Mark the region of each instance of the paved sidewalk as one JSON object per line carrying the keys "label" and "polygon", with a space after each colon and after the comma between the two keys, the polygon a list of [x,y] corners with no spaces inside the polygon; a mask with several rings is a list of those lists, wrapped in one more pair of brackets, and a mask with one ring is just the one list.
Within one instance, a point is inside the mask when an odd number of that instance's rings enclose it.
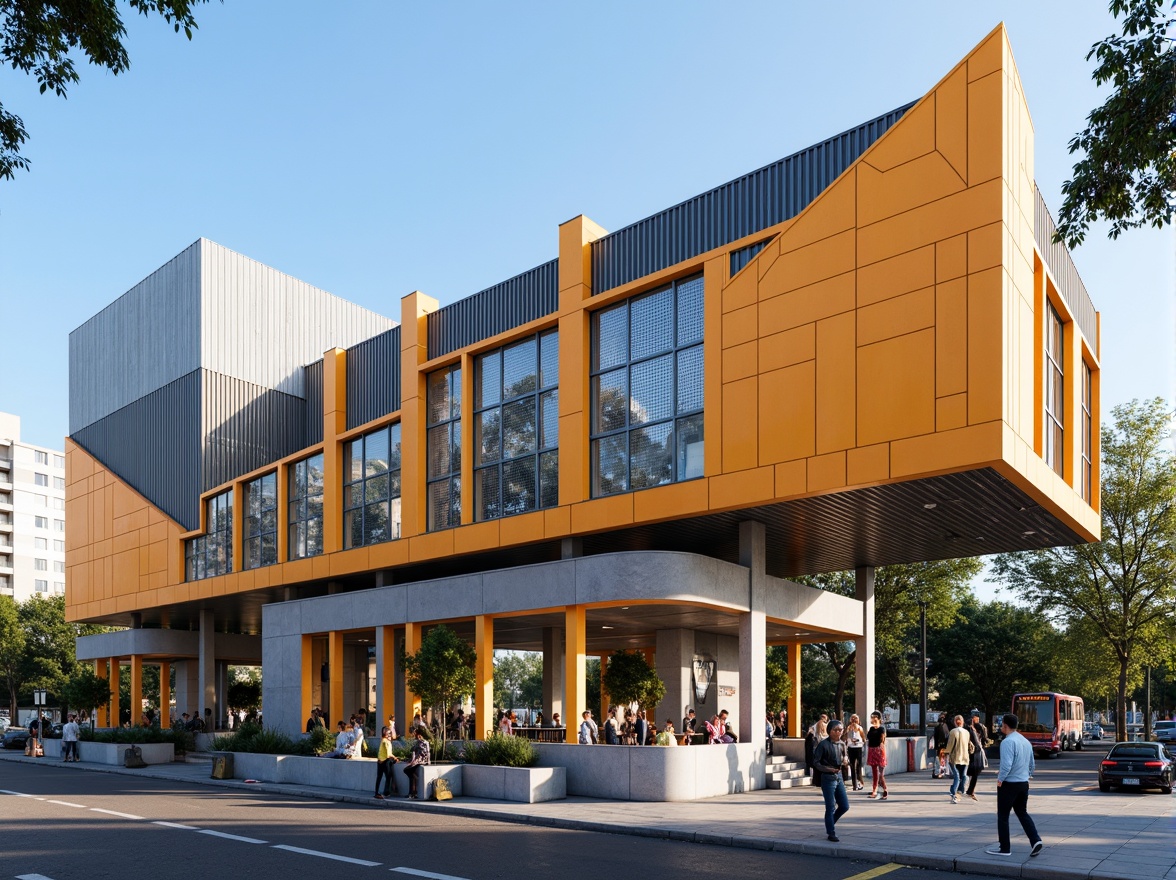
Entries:
{"label": "paved sidewalk", "polygon": [[976,874],[1056,880],[1090,877],[1099,880],[1176,880],[1176,796],[1122,792],[1101,794],[1094,783],[1094,756],[1072,755],[1041,765],[1031,788],[1030,811],[1046,844],[1039,857],[1029,858],[1028,844],[1014,816],[1011,820],[1013,856],[989,856],[983,851],[995,843],[995,771],[985,772],[977,789],[980,802],[949,803],[947,782],[932,780],[926,772],[895,774],[888,801],[866,799],[866,792],[850,794],[851,810],[838,824],[839,845],[825,841],[822,798],[816,789],[769,790],[683,803],[618,802],[576,797],[542,804],[523,804],[467,798],[445,802],[377,801],[355,791],[209,779],[209,761],[156,765],[137,770],[91,763],[65,764],[52,759],[30,759],[19,753],[0,753],[0,759],[30,763],[65,772],[89,770],[354,803],[382,809],[414,809],[493,820],[601,832],[659,837],[719,845],[873,860]]}

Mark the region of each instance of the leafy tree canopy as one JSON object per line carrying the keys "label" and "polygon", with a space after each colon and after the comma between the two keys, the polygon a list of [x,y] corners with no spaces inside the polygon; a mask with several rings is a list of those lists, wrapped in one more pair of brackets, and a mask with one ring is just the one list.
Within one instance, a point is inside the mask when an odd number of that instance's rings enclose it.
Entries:
{"label": "leafy tree canopy", "polygon": [[[49,91],[66,98],[69,86],[80,80],[75,61],[79,57],[116,75],[129,69],[130,60],[123,43],[126,33],[116,0],[87,0],[83,2],[51,2],[45,0],[0,0],[0,56],[12,69],[34,76],[41,93]],[[130,10],[146,17],[160,16],[190,40],[197,26],[193,9],[208,0],[125,0]],[[12,178],[17,169],[28,169],[29,161],[19,153],[28,135],[20,117],[8,111],[0,103],[0,178]]]}
{"label": "leafy tree canopy", "polygon": [[604,689],[608,693],[610,702],[614,705],[624,705],[635,703],[644,708],[653,709],[661,702],[665,695],[665,685],[640,653],[626,653],[618,650],[609,659],[603,678]]}
{"label": "leafy tree canopy", "polygon": [[1101,542],[996,557],[993,573],[1039,612],[1066,627],[1087,622],[1113,652],[1118,668],[1116,715],[1119,739],[1125,738],[1125,701],[1132,672],[1142,661],[1154,666],[1172,658],[1176,645],[1173,635],[1176,612],[1176,461],[1168,445],[1171,414],[1161,398],[1142,403],[1136,401],[1113,408],[1113,424],[1104,425],[1101,432]]}
{"label": "leafy tree canopy", "polygon": [[494,662],[494,699],[497,706],[508,709],[519,707],[531,708],[540,704],[542,699],[543,666],[541,653],[505,651],[495,655]]}
{"label": "leafy tree canopy", "polygon": [[82,666],[67,680],[62,689],[62,699],[72,709],[90,712],[107,704],[110,699],[110,689],[108,680],[100,677],[91,669]]}
{"label": "leafy tree canopy", "polygon": [[1082,242],[1091,223],[1101,218],[1110,222],[1109,236],[1116,239],[1124,230],[1150,225],[1158,228],[1171,223],[1176,203],[1176,65],[1176,17],[1166,12],[1164,0],[1110,0],[1109,11],[1122,21],[1122,33],[1096,43],[1085,58],[1097,60],[1092,77],[1098,85],[1112,88],[1105,102],[1089,114],[1087,127],[1070,141],[1069,151],[1082,157],[1073,167],[1073,177],[1062,186],[1064,201],[1059,215],[1056,239],[1074,247]]}
{"label": "leafy tree canopy", "polygon": [[[476,653],[473,647],[463,640],[451,629],[443,624],[429,630],[422,640],[418,651],[412,655],[400,654],[408,687],[421,698],[423,705],[432,707],[444,716],[452,705],[473,692],[476,686],[475,664]],[[442,746],[440,754],[444,754],[446,723],[440,723]],[[478,719],[483,725],[487,719]]]}

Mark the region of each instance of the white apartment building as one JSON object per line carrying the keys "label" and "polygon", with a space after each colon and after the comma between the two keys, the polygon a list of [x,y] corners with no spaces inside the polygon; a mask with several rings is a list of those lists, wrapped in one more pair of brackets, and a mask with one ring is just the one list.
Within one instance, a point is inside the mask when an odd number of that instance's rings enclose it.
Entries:
{"label": "white apartment building", "polygon": [[21,602],[34,595],[48,596],[65,593],[65,461],[63,452],[20,442],[20,416],[0,412],[0,595],[8,595]]}

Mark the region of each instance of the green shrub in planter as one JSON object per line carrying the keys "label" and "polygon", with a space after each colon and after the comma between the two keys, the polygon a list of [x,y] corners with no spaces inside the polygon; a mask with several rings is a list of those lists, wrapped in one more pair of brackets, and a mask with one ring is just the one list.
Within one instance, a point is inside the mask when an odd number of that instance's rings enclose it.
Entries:
{"label": "green shrub in planter", "polygon": [[467,744],[464,753],[464,761],[469,764],[526,768],[538,764],[539,756],[531,741],[522,737],[508,736],[496,733],[481,743],[473,742]]}
{"label": "green shrub in planter", "polygon": [[211,744],[211,748],[216,751],[223,751],[261,754],[316,755],[311,739],[294,739],[283,733],[265,729],[256,724],[244,724],[232,734],[216,737]]}
{"label": "green shrub in planter", "polygon": [[133,727],[94,731],[84,727],[80,732],[80,740],[104,743],[127,744],[167,743],[177,744],[177,740],[175,732],[171,730],[165,730],[155,727]]}
{"label": "green shrub in planter", "polygon": [[309,735],[306,741],[310,746],[310,753],[314,755],[320,755],[333,750],[335,746],[335,738],[330,731],[323,727],[315,727]]}

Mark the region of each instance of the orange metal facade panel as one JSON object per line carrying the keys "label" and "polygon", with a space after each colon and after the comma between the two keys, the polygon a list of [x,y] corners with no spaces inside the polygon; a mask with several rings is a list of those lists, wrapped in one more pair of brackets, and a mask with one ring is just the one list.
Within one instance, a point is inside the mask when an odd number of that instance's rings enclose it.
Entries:
{"label": "orange metal facade panel", "polygon": [[824,278],[808,286],[768,298],[765,289],[766,282],[761,283],[761,295],[759,325],[761,335],[771,335],[841,313],[852,311],[855,306],[856,292],[856,277],[853,270]]}
{"label": "orange metal facade panel", "polygon": [[633,498],[634,522],[649,522],[695,514],[705,513],[709,506],[709,487],[707,479],[697,479],[675,484],[672,484],[634,493]]}
{"label": "orange metal facade panel", "polygon": [[941,397],[966,391],[968,383],[967,280],[962,278],[938,284],[935,289],[936,335],[936,394]]}
{"label": "orange metal facade panel", "polygon": [[453,530],[442,531],[420,534],[409,539],[409,557],[411,561],[431,559],[453,555],[454,547]]}
{"label": "orange metal facade panel", "polygon": [[816,450],[819,455],[856,446],[855,401],[857,392],[856,381],[856,338],[854,313],[845,313],[817,322],[816,395]]}
{"label": "orange metal facade panel", "polygon": [[[785,255],[854,228],[856,221],[855,167],[851,167],[805,210],[801,218],[778,237],[780,254]],[[901,120],[896,127],[903,125]]]}
{"label": "orange metal facade panel", "polygon": [[813,457],[807,460],[808,470],[808,489],[810,493],[842,488],[846,486],[846,453],[842,451]]}
{"label": "orange metal facade panel", "polygon": [[858,348],[858,442],[865,445],[935,432],[934,330],[924,330]]}
{"label": "orange metal facade panel", "polygon": [[[756,267],[753,261],[736,275],[723,289],[721,298],[722,310],[725,313],[756,304],[758,295],[758,277]],[[762,258],[765,252],[761,252],[757,257]]]}
{"label": "orange metal facade panel", "polygon": [[961,393],[945,397],[941,397],[936,400],[936,430],[941,432],[967,426],[967,393]]}
{"label": "orange metal facade panel", "polygon": [[923,329],[934,327],[936,323],[936,300],[934,287],[927,288],[898,296],[870,306],[859,308],[857,316],[858,343],[864,345]]}
{"label": "orange metal facade panel", "polygon": [[968,277],[968,370],[969,424],[976,424],[1001,418],[1003,410],[1003,351],[1004,334],[1002,270],[997,267]]}
{"label": "orange metal facade panel", "polygon": [[531,543],[543,540],[545,535],[544,526],[544,515],[541,510],[528,513],[507,517],[498,520],[502,543],[507,546],[519,544]]}
{"label": "orange metal facade panel", "polygon": [[938,284],[948,280],[964,277],[967,273],[967,235],[963,234],[937,242],[935,246],[935,280]]}
{"label": "orange metal facade panel", "polygon": [[761,407],[757,395],[758,379],[753,377],[723,385],[723,472],[729,472],[754,467],[757,463],[756,426],[760,415],[769,416]]}
{"label": "orange metal facade panel", "polygon": [[953,471],[963,467],[984,465],[1000,460],[1002,450],[1002,427],[999,420],[960,429],[898,440],[891,444],[891,478],[895,479]]}
{"label": "orange metal facade panel", "polygon": [[936,90],[936,121],[935,144],[938,151],[962,179],[967,178],[967,64],[961,64],[941,82]]}
{"label": "orange metal facade panel", "polygon": [[759,340],[753,340],[746,343],[726,349],[722,352],[723,373],[722,377],[724,384],[756,375],[757,371]]}
{"label": "orange metal facade panel", "polygon": [[1006,229],[1004,222],[997,222],[968,231],[968,273],[973,274],[985,269],[1002,266],[1003,262],[1002,246]]}
{"label": "orange metal facade panel", "polygon": [[[857,275],[857,304],[859,308],[932,285],[936,274],[937,264],[936,248],[930,245],[859,268]],[[964,274],[962,260],[959,274]],[[965,241],[960,237],[961,244]]]}
{"label": "orange metal facade panel", "polygon": [[[760,285],[760,300],[807,286],[834,276],[852,271],[855,267],[855,231],[851,229],[807,245],[799,250],[781,254],[761,278]],[[801,216],[789,231],[801,229],[805,218]]]}
{"label": "orange metal facade panel", "polygon": [[988,74],[1001,70],[1004,63],[1004,45],[1006,37],[1004,31],[1003,26],[999,26],[969,54],[966,60],[969,82],[973,81]]}
{"label": "orange metal facade panel", "polygon": [[941,154],[931,152],[889,171],[881,172],[864,165],[858,174],[858,223],[863,226],[901,213],[926,203],[928,193],[947,194],[962,191],[967,185]]}
{"label": "orange metal facade panel", "polygon": [[571,508],[567,505],[544,510],[544,536],[548,539],[561,537],[569,535],[571,531]]}
{"label": "orange metal facade panel", "polygon": [[849,485],[865,485],[883,482],[889,478],[889,444],[885,443],[870,446],[858,447],[846,451],[846,480]]}
{"label": "orange metal facade panel", "polygon": [[571,511],[572,533],[581,534],[605,530],[620,525],[627,525],[633,523],[633,494],[621,494],[580,503],[572,506]]}
{"label": "orange metal facade panel", "polygon": [[755,306],[748,306],[723,315],[722,320],[722,349],[755,340],[758,336],[757,327],[757,310]]}
{"label": "orange metal facade panel", "polygon": [[742,506],[750,501],[755,502],[765,502],[771,499],[774,493],[774,467],[761,467],[754,469],[724,474],[710,479],[710,510],[715,511]]}
{"label": "orange metal facade panel", "polygon": [[781,463],[775,466],[775,494],[778,499],[796,497],[805,494],[807,490],[807,460],[803,458]]}
{"label": "orange metal facade panel", "polygon": [[760,395],[756,403],[760,416],[759,437],[760,455],[757,464],[769,464],[803,458],[816,453],[816,361],[810,360],[790,367],[762,374],[760,378]]}
{"label": "orange metal facade panel", "polygon": [[760,371],[764,373],[816,358],[816,324],[810,323],[796,328],[767,336],[761,336],[758,342],[758,362]]}
{"label": "orange metal facade panel", "polygon": [[1001,177],[1004,157],[1003,126],[991,124],[993,119],[1003,119],[1003,97],[1004,75],[1000,70],[969,83],[968,90],[968,181],[971,186]]}
{"label": "orange metal facade panel", "polygon": [[934,150],[936,143],[936,120],[935,111],[937,95],[932,93],[907,112],[885,137],[878,140],[865,154],[861,162],[883,172],[909,162]]}

